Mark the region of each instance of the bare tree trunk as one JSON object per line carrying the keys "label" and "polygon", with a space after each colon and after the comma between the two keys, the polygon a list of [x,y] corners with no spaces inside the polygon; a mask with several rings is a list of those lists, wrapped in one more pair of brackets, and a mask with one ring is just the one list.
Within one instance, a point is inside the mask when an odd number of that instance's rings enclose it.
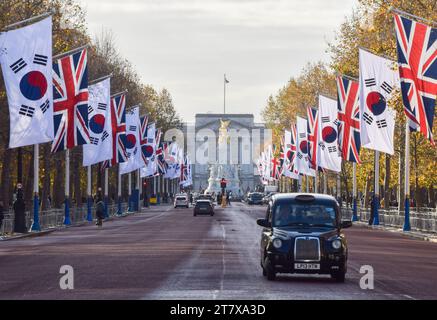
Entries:
{"label": "bare tree trunk", "polygon": [[391,197],[390,198],[391,192],[390,187],[391,167],[391,159],[390,155],[386,154],[385,157],[385,166],[386,170],[385,171],[384,190],[384,209],[389,209]]}
{"label": "bare tree trunk", "polygon": [[80,163],[80,154],[78,150],[77,149],[73,156],[73,164],[74,190],[74,194],[76,205],[76,206],[80,207],[82,203],[81,184],[81,167],[79,161]]}
{"label": "bare tree trunk", "polygon": [[366,182],[366,188],[364,201],[365,201],[364,205],[366,209],[368,208],[370,201],[368,200],[372,199],[370,197],[370,189],[372,184],[371,184],[373,176],[373,170],[368,176]]}
{"label": "bare tree trunk", "polygon": [[46,210],[49,209],[47,200],[50,195],[51,179],[51,166],[50,157],[51,145],[46,143],[43,147],[43,171],[44,169],[43,185],[41,194],[42,210]]}
{"label": "bare tree trunk", "polygon": [[405,182],[404,184],[405,174],[405,130],[399,128],[400,132],[400,145],[399,166],[399,171],[398,175],[399,179],[399,211],[403,211],[405,206],[404,200],[405,196]]}
{"label": "bare tree trunk", "polygon": [[0,189],[0,200],[2,200],[4,204],[4,208],[9,208],[10,205],[12,201],[12,195],[10,191],[11,179],[11,163],[13,152],[11,149],[6,148],[3,155],[3,162],[1,182]]}
{"label": "bare tree trunk", "polygon": [[30,158],[27,164],[28,165],[27,170],[27,176],[25,177],[24,190],[24,197],[26,208],[30,208],[33,207],[33,200],[32,202],[33,196],[33,182],[35,178],[34,175],[34,164],[33,166],[34,155],[33,150],[29,155]]}
{"label": "bare tree trunk", "polygon": [[419,182],[418,165],[417,146],[417,135],[413,134],[413,145],[414,165],[415,183],[414,194],[415,194],[414,198],[416,206],[417,207],[421,207],[423,202],[422,199],[422,195],[419,188]]}
{"label": "bare tree trunk", "polygon": [[64,167],[59,164],[63,163],[62,158],[63,155],[65,159],[65,154],[66,153],[62,152],[54,155],[53,156],[55,163],[58,164],[56,167],[54,178],[53,189],[53,202],[55,207],[57,208],[61,208],[64,201],[64,175],[65,175],[64,171]]}

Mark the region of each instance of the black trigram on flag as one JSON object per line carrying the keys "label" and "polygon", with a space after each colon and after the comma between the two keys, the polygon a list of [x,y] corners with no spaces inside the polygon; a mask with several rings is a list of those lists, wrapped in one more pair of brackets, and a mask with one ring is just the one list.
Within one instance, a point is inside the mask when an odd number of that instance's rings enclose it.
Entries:
{"label": "black trigram on flag", "polygon": [[44,55],[35,54],[35,56],[33,62],[33,63],[41,65],[46,66],[48,61],[48,57]]}
{"label": "black trigram on flag", "polygon": [[91,144],[96,145],[100,144],[99,143],[99,138],[91,137],[90,136],[90,140]]}
{"label": "black trigram on flag", "polygon": [[298,158],[301,159],[303,158],[303,155],[299,152],[297,155]]}
{"label": "black trigram on flag", "polygon": [[102,137],[102,142],[106,140],[109,136],[109,135],[107,131],[104,131]]}
{"label": "black trigram on flag", "polygon": [[131,157],[131,153],[129,152],[126,153],[128,159],[129,158]]}
{"label": "black trigram on flag", "polygon": [[322,123],[326,123],[330,122],[330,117],[328,116],[324,117],[322,117]]}
{"label": "black trigram on flag", "polygon": [[335,146],[329,146],[328,149],[329,153],[333,153],[337,152],[337,147]]}
{"label": "black trigram on flag", "polygon": [[363,118],[367,124],[371,125],[373,122],[373,117],[366,112],[363,114]]}
{"label": "black trigram on flag", "polygon": [[34,114],[35,110],[35,108],[23,105],[20,108],[19,114],[25,116],[30,117],[32,118]]}
{"label": "black trigram on flag", "polygon": [[304,133],[300,133],[299,136],[301,139],[305,139],[306,138],[306,134]]}
{"label": "black trigram on flag", "polygon": [[376,85],[376,81],[375,78],[369,78],[371,79],[366,79],[365,81],[366,87],[371,87]]}
{"label": "black trigram on flag", "polygon": [[392,90],[393,92],[393,87],[388,84],[388,83],[384,81],[381,86],[382,89],[389,94],[391,94]]}
{"label": "black trigram on flag", "polygon": [[325,150],[325,144],[321,142],[320,141],[319,146],[321,149],[321,150]]}
{"label": "black trigram on flag", "polygon": [[27,63],[21,58],[18,60],[10,66],[10,67],[15,74],[16,74],[20,71],[27,66]]}
{"label": "black trigram on flag", "polygon": [[130,126],[129,129],[129,131],[133,132],[136,131],[137,127],[135,126]]}
{"label": "black trigram on flag", "polygon": [[337,126],[341,123],[339,121],[337,118],[334,122],[334,125]]}
{"label": "black trigram on flag", "polygon": [[88,114],[91,114],[94,110],[92,106],[90,105],[89,104],[88,110]]}
{"label": "black trigram on flag", "polygon": [[379,129],[385,128],[387,127],[387,123],[385,119],[377,121],[376,122]]}
{"label": "black trigram on flag", "polygon": [[138,151],[138,148],[135,148],[133,152],[134,155],[136,155]]}
{"label": "black trigram on flag", "polygon": [[46,100],[40,107],[40,108],[44,114],[49,108],[50,106],[49,100]]}
{"label": "black trigram on flag", "polygon": [[98,109],[104,111],[106,111],[107,105],[108,104],[102,103],[98,103]]}

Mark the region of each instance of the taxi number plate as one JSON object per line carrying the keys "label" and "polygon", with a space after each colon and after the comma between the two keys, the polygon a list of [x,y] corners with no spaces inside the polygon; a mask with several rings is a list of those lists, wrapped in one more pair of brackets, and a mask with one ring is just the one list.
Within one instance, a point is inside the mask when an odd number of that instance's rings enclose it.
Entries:
{"label": "taxi number plate", "polygon": [[320,270],[320,264],[306,263],[296,263],[295,265],[295,269],[298,270]]}

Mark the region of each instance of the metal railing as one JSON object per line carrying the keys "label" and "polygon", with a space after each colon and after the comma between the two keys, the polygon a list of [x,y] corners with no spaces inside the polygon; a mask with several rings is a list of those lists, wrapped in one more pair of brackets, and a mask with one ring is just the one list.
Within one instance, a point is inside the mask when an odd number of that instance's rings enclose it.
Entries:
{"label": "metal railing", "polygon": [[[39,221],[41,230],[47,230],[64,226],[65,213],[64,209],[49,209],[51,210],[40,211],[39,216]],[[87,205],[82,205],[84,206],[70,208],[70,217],[72,226],[81,224],[87,222]],[[0,229],[0,235],[5,236],[13,234],[14,226],[14,211],[10,211],[5,214],[2,225]],[[26,227],[29,231],[33,223],[33,211],[26,211],[25,214]],[[112,204],[108,206],[108,214],[109,218],[117,216],[118,212],[118,204]],[[122,203],[121,210],[122,213],[127,213],[128,207],[128,203]],[[93,205],[92,210],[92,215],[94,221],[96,218],[95,209]]]}
{"label": "metal railing", "polygon": [[[435,208],[419,208],[419,210],[413,207],[410,213],[410,220],[411,230],[415,231],[431,233],[437,233],[437,212]],[[400,211],[396,208],[384,209],[381,208],[378,210],[379,214],[379,221],[380,225],[390,227],[403,228],[405,217],[405,211]],[[370,216],[370,208],[362,208],[358,207],[357,213],[359,221],[368,223]],[[342,207],[342,215],[343,219],[352,219],[353,213],[351,207]]]}

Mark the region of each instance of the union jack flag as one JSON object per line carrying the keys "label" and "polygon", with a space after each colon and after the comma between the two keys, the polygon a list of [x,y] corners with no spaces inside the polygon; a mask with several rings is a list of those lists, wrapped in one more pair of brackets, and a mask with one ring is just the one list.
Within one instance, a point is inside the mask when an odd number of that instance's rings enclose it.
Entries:
{"label": "union jack flag", "polygon": [[318,110],[310,107],[307,108],[308,124],[307,129],[308,135],[308,148],[309,164],[312,169],[316,169],[317,165],[317,153],[319,129],[319,123]]}
{"label": "union jack flag", "polygon": [[160,144],[156,151],[157,170],[160,175],[164,175],[166,174],[168,169],[168,165],[164,159],[164,151],[166,148],[166,144],[164,143],[165,144]]}
{"label": "union jack flag", "polygon": [[[147,136],[148,120],[148,116],[145,116],[140,119],[141,124],[140,133],[140,144],[142,148],[147,144]],[[144,152],[142,152],[142,156],[144,163],[148,164],[147,163],[147,159]]]}
{"label": "union jack flag", "polygon": [[127,161],[126,142],[126,116],[125,112],[126,106],[126,93],[122,93],[111,98],[111,118],[112,124],[113,146],[113,156],[111,164],[114,166],[118,163],[123,163]]}
{"label": "union jack flag", "polygon": [[78,52],[59,59],[53,63],[53,92],[54,104],[54,124],[55,134],[54,141],[52,145],[52,152],[56,152],[73,148],[77,146],[91,143],[88,127],[88,86],[87,51],[88,50],[84,49]]}
{"label": "union jack flag", "polygon": [[432,145],[435,145],[432,132],[435,102],[437,95],[437,29],[411,20],[399,15],[394,16],[397,40],[397,46],[399,70],[401,81],[401,89],[404,105],[404,110],[407,117],[410,121],[410,127],[415,130],[419,129],[426,138],[430,141]]}
{"label": "union jack flag", "polygon": [[341,76],[337,76],[338,102],[339,137],[338,139],[343,159],[352,162],[361,163],[360,156],[361,141],[360,136],[360,116],[359,93],[359,83],[350,79]]}

